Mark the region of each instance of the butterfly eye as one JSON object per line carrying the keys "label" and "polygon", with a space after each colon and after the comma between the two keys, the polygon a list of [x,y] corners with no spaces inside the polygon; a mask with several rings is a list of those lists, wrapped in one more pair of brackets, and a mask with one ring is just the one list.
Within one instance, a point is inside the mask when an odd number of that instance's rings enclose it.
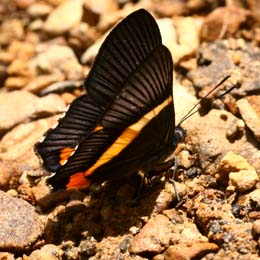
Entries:
{"label": "butterfly eye", "polygon": [[173,146],[176,147],[178,143],[184,140],[186,136],[186,130],[179,126],[178,125],[175,129],[173,140]]}

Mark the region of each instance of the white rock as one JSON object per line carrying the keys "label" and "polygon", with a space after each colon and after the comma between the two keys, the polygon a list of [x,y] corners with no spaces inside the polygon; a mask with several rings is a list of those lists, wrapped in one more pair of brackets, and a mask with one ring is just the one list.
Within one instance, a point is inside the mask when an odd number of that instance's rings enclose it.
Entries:
{"label": "white rock", "polygon": [[44,25],[44,29],[49,33],[54,34],[62,34],[70,29],[81,21],[83,13],[83,0],[67,0],[56,8],[51,13],[48,17]]}

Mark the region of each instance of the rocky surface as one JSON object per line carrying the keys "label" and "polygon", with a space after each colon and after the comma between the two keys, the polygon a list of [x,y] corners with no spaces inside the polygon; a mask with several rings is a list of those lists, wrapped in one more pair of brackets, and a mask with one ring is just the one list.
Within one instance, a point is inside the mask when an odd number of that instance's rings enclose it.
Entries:
{"label": "rocky surface", "polygon": [[34,244],[39,236],[42,235],[43,229],[43,219],[41,220],[40,216],[35,212],[35,208],[33,206],[21,199],[13,197],[1,191],[0,194],[0,227],[1,225],[0,245],[1,251],[19,252],[19,251],[28,249]]}
{"label": "rocky surface", "polygon": [[[0,225],[0,260],[74,259],[177,260],[201,259],[206,260],[259,259],[260,237],[260,134],[259,130],[260,120],[260,28],[260,8],[258,0],[206,1],[202,0],[172,1],[141,0],[137,1],[97,0],[2,0],[0,4]],[[60,191],[52,192],[44,180],[50,174],[42,169],[38,158],[34,152],[34,146],[48,128],[52,127],[74,98],[82,94],[82,84],[104,39],[113,26],[121,19],[137,8],[145,8],[155,16],[161,31],[164,43],[172,53],[174,64],[174,89],[175,123],[179,122],[197,102],[201,100],[200,110],[181,124],[187,131],[187,137],[184,143],[178,145],[175,154],[178,158],[179,167],[175,177],[175,191],[170,171],[150,173],[136,201],[135,197],[140,181],[136,176],[126,182],[108,182],[102,185],[92,185],[89,190]],[[203,98],[209,91],[227,75],[232,76],[214,92]],[[223,97],[220,96],[231,87],[235,88]]]}

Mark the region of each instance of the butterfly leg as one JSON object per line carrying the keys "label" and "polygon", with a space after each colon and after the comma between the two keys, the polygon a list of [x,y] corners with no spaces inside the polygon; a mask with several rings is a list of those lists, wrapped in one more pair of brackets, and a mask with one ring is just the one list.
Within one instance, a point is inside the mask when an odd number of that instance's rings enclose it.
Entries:
{"label": "butterfly leg", "polygon": [[174,156],[174,165],[172,165],[172,167],[168,170],[171,171],[172,171],[172,176],[169,180],[173,185],[175,192],[178,203],[180,201],[180,197],[179,197],[176,185],[175,179],[175,175],[177,171],[179,165],[178,162],[177,156]]}
{"label": "butterfly leg", "polygon": [[138,173],[138,177],[140,178],[140,182],[137,190],[136,191],[134,199],[134,201],[137,201],[141,193],[141,191],[144,185],[146,176],[145,172],[141,170],[139,170]]}

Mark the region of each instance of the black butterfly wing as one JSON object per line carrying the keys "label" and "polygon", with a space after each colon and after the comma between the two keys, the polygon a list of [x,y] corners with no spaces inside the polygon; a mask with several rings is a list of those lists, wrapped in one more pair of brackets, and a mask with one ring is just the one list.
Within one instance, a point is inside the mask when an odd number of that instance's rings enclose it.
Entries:
{"label": "black butterfly wing", "polygon": [[[40,155],[43,161],[43,165],[48,171],[55,172],[61,165],[62,160],[61,157],[68,157],[75,147],[79,144],[83,137],[88,136],[98,124],[100,124],[99,120],[102,116],[105,110],[111,105],[131,73],[133,73],[147,57],[148,54],[161,44],[161,36],[157,25],[153,17],[144,9],[140,9],[127,17],[114,28],[102,45],[91,70],[84,84],[87,88],[88,96],[84,95],[73,102],[69,108],[65,116],[59,121],[58,126],[49,130],[43,140],[36,144],[36,153]],[[62,151],[65,156],[61,155]]]}
{"label": "black butterfly wing", "polygon": [[[97,168],[103,166],[125,149],[138,136],[140,131],[146,126],[152,118],[156,117],[159,112],[168,106],[173,112],[172,95],[172,61],[170,53],[166,47],[160,45],[156,50],[129,78],[124,85],[123,92],[116,99],[106,111],[100,120],[101,126],[99,130],[94,131],[82,140],[75,152],[69,159],[67,163],[60,167],[57,172],[49,181],[56,188],[64,187],[68,182],[71,175],[78,172],[83,172],[87,170],[88,175],[92,174]],[[152,125],[157,129],[149,137],[151,140],[144,140],[152,144],[152,140],[159,143],[168,141],[170,127],[174,127],[174,114],[169,111],[165,116],[161,116],[161,121],[157,121]],[[144,156],[144,151],[139,152],[137,148],[136,151],[128,154],[136,162],[140,163],[140,159]],[[110,173],[106,173],[103,178],[109,178]],[[163,128],[166,132],[158,132],[159,128]],[[157,140],[161,133],[163,140]],[[136,121],[136,126],[132,128]]]}
{"label": "black butterfly wing", "polygon": [[[68,182],[70,176],[79,171],[84,171],[96,165],[103,165],[127,147],[129,143],[138,135],[138,131],[126,140],[120,138],[123,132],[131,125],[141,119],[151,110],[156,115],[156,108],[162,103],[172,97],[172,58],[167,48],[162,45],[159,29],[153,17],[146,11],[142,9],[131,14],[115,27],[104,42],[99,52],[91,70],[85,82],[87,93],[73,102],[65,116],[60,121],[57,127],[48,132],[43,142],[39,142],[36,146],[36,150],[41,156],[46,169],[57,173],[48,180],[55,188],[64,187]],[[118,147],[111,152],[111,148],[114,144]],[[105,153],[109,150],[111,154]]]}
{"label": "black butterfly wing", "polygon": [[101,124],[105,127],[111,128],[120,127],[126,127],[132,124],[144,116],[148,112],[155,108],[164,101],[167,97],[172,96],[172,79],[173,67],[171,55],[167,48],[165,46],[161,45],[151,52],[143,62],[128,78],[124,83],[122,89],[106,111],[101,120]]}
{"label": "black butterfly wing", "polygon": [[[94,169],[94,171],[91,175],[87,175],[87,178],[93,182],[101,182],[108,179],[115,179],[126,178],[139,171],[140,170],[148,171],[153,169],[159,163],[163,163],[167,156],[171,154],[176,147],[173,144],[173,138],[175,129],[174,122],[174,109],[171,98],[167,98],[159,112],[154,114],[147,124],[142,124],[141,128],[136,131],[136,135],[133,135],[134,139],[131,139],[131,134],[125,137],[124,133],[119,137],[90,169],[86,173]],[[135,128],[135,124],[125,130],[126,133],[131,133]]]}
{"label": "black butterfly wing", "polygon": [[131,74],[140,66],[153,50],[162,45],[162,40],[158,26],[151,14],[143,9],[137,11],[132,13],[117,25],[108,36],[101,47],[91,70],[85,81],[85,85],[88,93],[98,104],[105,107],[109,105],[114,98],[124,86],[124,84]]}
{"label": "black butterfly wing", "polygon": [[[36,153],[40,155],[42,159],[44,168],[49,171],[54,172],[61,166],[61,155],[63,150],[65,149],[73,151],[73,150],[80,142],[84,138],[92,131],[96,124],[97,119],[102,111],[102,109],[95,104],[92,99],[85,94],[79,97],[71,103],[65,116],[60,119],[57,126],[55,128],[51,128],[45,135],[44,139],[36,144]],[[66,150],[64,152],[66,155]]]}

